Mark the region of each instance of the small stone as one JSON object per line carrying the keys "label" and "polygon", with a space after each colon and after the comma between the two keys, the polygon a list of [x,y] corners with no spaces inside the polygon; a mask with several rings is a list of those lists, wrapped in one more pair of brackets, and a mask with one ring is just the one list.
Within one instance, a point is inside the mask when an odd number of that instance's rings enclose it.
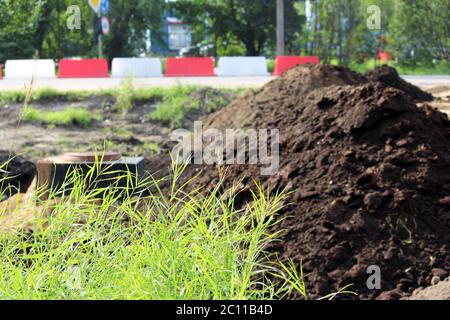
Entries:
{"label": "small stone", "polygon": [[441,280],[445,279],[448,275],[448,272],[445,270],[441,268],[433,268],[431,271],[432,275],[437,277]]}
{"label": "small stone", "polygon": [[384,150],[386,153],[390,153],[393,149],[393,147],[389,145],[385,145]]}
{"label": "small stone", "polygon": [[409,143],[408,139],[402,139],[396,142],[396,146],[401,147],[403,147],[409,144]]}
{"label": "small stone", "polygon": [[433,276],[431,280],[431,285],[435,285],[439,283],[441,279],[437,276]]}

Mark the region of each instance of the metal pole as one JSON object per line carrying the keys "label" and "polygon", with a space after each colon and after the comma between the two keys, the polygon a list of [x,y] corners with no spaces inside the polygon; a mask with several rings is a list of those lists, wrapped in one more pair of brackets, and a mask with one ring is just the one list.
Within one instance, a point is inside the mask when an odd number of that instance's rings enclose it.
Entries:
{"label": "metal pole", "polygon": [[[100,60],[103,56],[102,47],[102,33],[101,33],[100,33],[98,37],[98,53]],[[98,17],[101,18],[100,13],[98,13]],[[101,32],[102,32],[102,28],[103,29],[101,26],[100,31]],[[100,19],[100,23],[101,25],[101,21]]]}
{"label": "metal pole", "polygon": [[275,0],[277,1],[276,5],[277,9],[276,11],[277,21],[277,56],[283,56],[285,52],[285,26],[284,17],[285,19],[284,12],[284,0]]}
{"label": "metal pole", "polygon": [[99,35],[98,38],[98,54],[100,59],[101,59],[103,55],[102,50],[102,35]]}

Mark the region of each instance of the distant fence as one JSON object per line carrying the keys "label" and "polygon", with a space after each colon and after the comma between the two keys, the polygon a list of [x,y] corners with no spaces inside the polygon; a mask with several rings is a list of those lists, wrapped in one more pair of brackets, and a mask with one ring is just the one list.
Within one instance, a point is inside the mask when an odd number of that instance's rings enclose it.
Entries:
{"label": "distant fence", "polygon": [[109,73],[107,60],[103,59],[62,59],[59,63],[59,78],[100,78],[109,77]]}
{"label": "distant fence", "polygon": [[269,74],[267,65],[267,61],[265,57],[220,57],[218,64],[218,68],[217,72],[218,76],[268,76]]}
{"label": "distant fence", "polygon": [[160,59],[154,58],[114,58],[112,61],[112,66],[111,71],[112,77],[162,77],[162,67]]}
{"label": "distant fence", "polygon": [[7,60],[5,64],[5,79],[20,79],[43,78],[55,78],[55,64],[53,60],[49,59],[45,59],[41,60],[37,59],[30,59],[28,60],[22,59],[18,60]]}
{"label": "distant fence", "polygon": [[190,57],[186,58],[168,58],[166,64],[166,68],[165,77],[188,77],[211,76],[215,76],[214,66],[214,62],[213,58],[207,57]]}
{"label": "distant fence", "polygon": [[[185,58],[166,58],[166,70],[163,75],[162,61],[157,58],[116,58],[112,59],[111,76],[119,78],[130,77],[142,78],[147,77],[159,77],[163,76],[170,77],[208,77],[217,76],[221,77],[269,76],[266,57],[219,57],[217,70],[215,67],[215,60],[210,57],[187,57]],[[56,63],[50,59],[24,59],[20,60],[6,60],[4,78],[9,79],[32,78],[55,78]],[[58,78],[105,78],[110,76],[107,60],[103,59],[61,59],[59,63]],[[313,56],[280,56],[276,58],[273,75],[278,76],[290,69],[300,64],[311,63],[320,63],[319,57]],[[0,79],[3,78],[2,68],[0,64]]]}

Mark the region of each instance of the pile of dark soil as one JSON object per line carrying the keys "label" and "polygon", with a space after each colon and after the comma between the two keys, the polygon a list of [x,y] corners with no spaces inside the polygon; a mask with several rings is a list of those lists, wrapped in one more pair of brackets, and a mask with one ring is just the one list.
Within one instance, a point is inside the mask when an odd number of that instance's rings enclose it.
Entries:
{"label": "pile of dark soil", "polygon": [[22,193],[26,192],[31,184],[36,172],[36,168],[34,164],[19,157],[10,154],[9,152],[0,150],[0,197],[1,195],[0,201],[19,192]]}
{"label": "pile of dark soil", "polygon": [[391,67],[385,65],[385,66],[378,67],[366,73],[365,76],[371,81],[378,81],[383,83],[389,86],[396,88],[405,92],[416,101],[429,101],[433,100],[433,96],[430,93],[422,91],[421,89],[411,84],[400,78],[395,68]]}
{"label": "pile of dark soil", "polygon": [[[320,297],[352,283],[360,298],[397,298],[412,292],[416,287],[430,285],[433,268],[450,269],[450,122],[446,116],[426,104],[419,107],[408,94],[383,82],[368,81],[365,77],[343,68],[320,65],[296,67],[259,90],[238,98],[228,106],[202,119],[205,127],[222,129],[247,127],[280,130],[280,169],[276,175],[261,177],[258,165],[229,165],[225,186],[242,180],[242,189],[237,202],[244,203],[251,198],[248,190],[255,178],[273,190],[284,189],[289,193],[289,204],[282,213],[288,217],[277,227],[287,231],[282,240],[269,249],[297,262],[302,261],[310,298]],[[193,187],[210,187],[218,182],[216,166],[188,166],[184,177],[188,178],[201,172]],[[371,290],[366,287],[367,269],[372,264],[381,268],[381,290]]]}

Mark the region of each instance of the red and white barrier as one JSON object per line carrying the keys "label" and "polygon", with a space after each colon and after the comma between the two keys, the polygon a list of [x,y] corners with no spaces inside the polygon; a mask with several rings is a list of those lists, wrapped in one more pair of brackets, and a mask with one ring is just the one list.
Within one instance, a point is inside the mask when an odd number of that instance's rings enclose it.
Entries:
{"label": "red and white barrier", "polygon": [[185,58],[168,58],[166,64],[166,68],[165,77],[186,77],[209,76],[215,76],[214,67],[214,62],[213,58],[207,57],[189,57]]}
{"label": "red and white barrier", "polygon": [[288,70],[298,65],[310,63],[311,64],[319,64],[320,62],[320,58],[316,56],[279,56],[276,58],[275,65],[273,75],[278,76],[282,74]]}
{"label": "red and white barrier", "polygon": [[219,59],[217,72],[218,76],[268,76],[269,74],[267,66],[267,61],[265,57],[223,57]]}
{"label": "red and white barrier", "polygon": [[111,71],[112,77],[162,77],[162,68],[160,60],[156,58],[114,58],[112,61],[112,69]]}
{"label": "red and white barrier", "polygon": [[0,81],[2,78],[2,74],[3,76],[2,69],[3,67],[1,63],[0,65]]}
{"label": "red and white barrier", "polygon": [[55,64],[53,60],[49,59],[20,59],[16,60],[7,60],[5,66],[5,79],[20,79],[43,78],[55,78]]}
{"label": "red and white barrier", "polygon": [[59,78],[102,78],[109,77],[109,73],[107,60],[103,59],[62,59],[59,63]]}

